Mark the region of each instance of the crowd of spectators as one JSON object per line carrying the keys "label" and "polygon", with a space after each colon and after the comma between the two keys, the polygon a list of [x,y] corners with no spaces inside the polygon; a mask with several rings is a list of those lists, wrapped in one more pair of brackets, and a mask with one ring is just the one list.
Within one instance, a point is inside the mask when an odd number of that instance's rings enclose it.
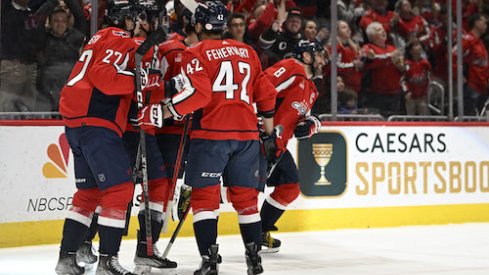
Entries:
{"label": "crowd of spectators", "polygon": [[[290,57],[296,43],[302,38],[316,42],[325,48],[327,57],[331,55],[331,40],[337,39],[337,71],[338,113],[378,113],[386,117],[392,115],[419,115],[442,114],[444,110],[434,112],[430,107],[430,83],[435,82],[446,88],[448,77],[448,58],[456,59],[456,44],[448,45],[447,38],[448,31],[447,0],[338,0],[337,37],[331,37],[330,0],[222,0],[230,12],[227,30],[224,35],[252,45],[259,55],[264,70],[281,59]],[[57,111],[60,90],[65,83],[82,47],[89,37],[91,5],[91,0],[4,0],[1,7],[1,27],[0,112],[23,111]],[[463,0],[463,49],[464,77],[463,82],[465,115],[479,115],[487,103],[489,84],[488,43],[486,15],[489,16],[489,0]],[[320,96],[313,110],[317,113],[329,113],[331,104],[330,71],[331,59],[323,70],[324,80],[319,90]],[[106,0],[99,0],[99,17],[98,28],[102,27]],[[168,0],[166,7],[171,20],[176,20],[171,8],[173,0]],[[456,0],[451,0],[452,6],[455,15]],[[458,28],[453,21],[454,36]],[[177,27],[172,31],[182,33],[181,29]],[[179,26],[177,21],[170,26]],[[449,48],[453,54],[448,55]]]}

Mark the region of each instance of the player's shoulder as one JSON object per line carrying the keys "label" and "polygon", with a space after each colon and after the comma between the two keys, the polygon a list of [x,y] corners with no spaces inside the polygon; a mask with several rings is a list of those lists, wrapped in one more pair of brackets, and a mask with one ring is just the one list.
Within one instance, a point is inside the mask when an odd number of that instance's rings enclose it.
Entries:
{"label": "player's shoulder", "polygon": [[128,39],[128,40],[132,39],[130,33],[122,29],[115,27],[107,27],[97,32],[97,34],[101,34],[105,37],[110,38],[117,38]]}
{"label": "player's shoulder", "polygon": [[176,39],[171,39],[159,44],[159,51],[164,54],[171,51],[178,50],[184,50],[188,47],[181,41]]}
{"label": "player's shoulder", "polygon": [[266,68],[266,72],[274,74],[279,69],[284,71],[283,75],[286,76],[290,76],[297,75],[301,76],[306,77],[306,73],[305,72],[304,67],[299,61],[294,58],[288,58],[281,60],[273,65],[267,69]]}
{"label": "player's shoulder", "polygon": [[131,37],[130,33],[121,29],[114,27],[110,27],[100,30],[94,34],[87,44],[87,46],[93,46],[96,44],[103,44],[104,46],[117,47],[124,47],[128,45],[135,46],[137,45],[135,41]]}
{"label": "player's shoulder", "polygon": [[199,42],[193,44],[189,46],[185,49],[185,52],[190,53],[195,53],[200,51],[204,48],[204,44],[203,41],[199,41]]}
{"label": "player's shoulder", "polygon": [[233,39],[226,39],[222,40],[222,42],[223,45],[232,46],[236,46],[244,48],[253,49],[251,46],[243,42]]}
{"label": "player's shoulder", "polygon": [[168,40],[177,40],[182,41],[186,38],[184,36],[176,32],[170,32],[172,33],[168,34]]}

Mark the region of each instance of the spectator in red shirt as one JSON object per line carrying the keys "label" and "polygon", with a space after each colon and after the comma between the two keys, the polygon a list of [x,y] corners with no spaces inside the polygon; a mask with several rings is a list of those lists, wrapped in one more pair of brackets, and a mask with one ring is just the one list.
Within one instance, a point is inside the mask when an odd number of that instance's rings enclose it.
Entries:
{"label": "spectator in red shirt", "polygon": [[488,96],[489,69],[488,58],[488,52],[483,42],[480,37],[487,31],[487,19],[480,14],[476,13],[468,18],[468,25],[470,32],[463,36],[462,47],[464,55],[463,60],[465,74],[464,95],[464,113],[468,115],[478,115],[483,106]]}
{"label": "spectator in red shirt", "polygon": [[428,102],[428,88],[430,80],[431,66],[429,62],[424,58],[422,57],[423,49],[421,43],[416,40],[406,45],[406,58],[405,71],[403,79],[405,92],[405,102],[407,115],[429,115]]}
{"label": "spectator in red shirt", "polygon": [[340,20],[338,22],[338,26],[337,65],[338,74],[343,80],[346,86],[354,90],[358,95],[361,88],[361,79],[362,75],[360,69],[364,66],[360,58],[360,46],[353,41],[351,37],[351,30],[349,26],[346,21]]}
{"label": "spectator in red shirt", "polygon": [[424,18],[418,15],[414,14],[411,4],[408,0],[402,0],[396,3],[396,13],[397,11],[400,17],[394,17],[393,27],[400,36],[407,42],[412,41],[414,38],[422,42],[426,41],[429,37],[429,28],[428,24]]}
{"label": "spectator in red shirt", "polygon": [[[447,19],[447,11],[446,7],[441,7],[438,17],[438,23],[432,26],[430,32],[430,37],[428,43],[428,52],[429,58],[433,67],[433,79],[441,83],[444,87],[448,80],[448,65],[447,48],[448,44],[447,37],[448,32]],[[454,32],[454,38],[457,33]]]}
{"label": "spectator in red shirt", "polygon": [[403,57],[402,52],[392,45],[387,43],[387,33],[379,22],[373,22],[367,27],[366,32],[370,43],[364,45],[363,50],[366,54],[364,73],[362,80],[364,85],[365,92],[365,103],[364,107],[378,109],[381,115],[387,116],[401,113],[400,112],[401,88],[400,81],[403,69]]}
{"label": "spectator in red shirt", "polygon": [[360,26],[363,31],[366,31],[367,27],[373,22],[377,22],[380,23],[387,34],[391,32],[391,22],[395,16],[394,12],[387,10],[388,0],[372,0],[372,4],[370,9],[368,9],[362,17],[360,21]]}

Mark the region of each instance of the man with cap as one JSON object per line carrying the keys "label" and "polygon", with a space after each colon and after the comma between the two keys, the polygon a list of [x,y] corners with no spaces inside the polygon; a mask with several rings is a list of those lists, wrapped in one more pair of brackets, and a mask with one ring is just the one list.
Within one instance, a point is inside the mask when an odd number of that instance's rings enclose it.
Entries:
{"label": "man with cap", "polygon": [[278,14],[277,18],[272,25],[267,31],[260,35],[259,40],[259,45],[264,51],[261,56],[263,67],[268,67],[281,60],[288,57],[291,57],[295,46],[301,38],[302,36],[303,17],[302,12],[299,8],[294,7],[288,9],[286,18],[284,23],[281,14],[280,9],[285,9],[285,5],[278,4]]}

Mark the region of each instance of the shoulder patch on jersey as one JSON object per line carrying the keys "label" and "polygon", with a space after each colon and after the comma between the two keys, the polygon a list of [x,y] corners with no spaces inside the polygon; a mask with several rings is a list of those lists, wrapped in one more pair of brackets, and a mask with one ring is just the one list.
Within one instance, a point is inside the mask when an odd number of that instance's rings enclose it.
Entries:
{"label": "shoulder patch on jersey", "polygon": [[114,36],[119,36],[123,38],[130,38],[130,36],[128,32],[119,30],[113,30],[112,33]]}
{"label": "shoulder patch on jersey", "polygon": [[182,53],[181,52],[177,53],[177,54],[174,60],[176,62],[182,62]]}

